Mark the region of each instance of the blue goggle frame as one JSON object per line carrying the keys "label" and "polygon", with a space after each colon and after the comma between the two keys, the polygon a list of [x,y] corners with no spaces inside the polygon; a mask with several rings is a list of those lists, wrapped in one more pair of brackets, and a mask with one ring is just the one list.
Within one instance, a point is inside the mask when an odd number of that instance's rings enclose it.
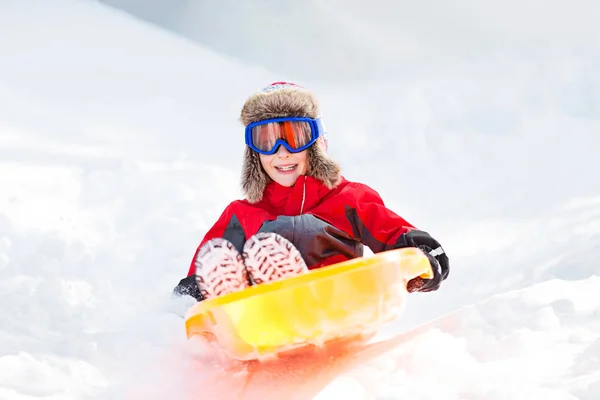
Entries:
{"label": "blue goggle frame", "polygon": [[[258,153],[266,155],[271,155],[276,153],[280,145],[282,145],[291,153],[298,153],[310,147],[319,137],[325,133],[324,127],[320,117],[316,119],[301,117],[286,117],[282,118],[278,118],[259,121],[247,125],[245,129],[245,142],[250,148]],[[292,148],[284,139],[278,139],[273,146],[271,150],[267,151],[258,149],[252,142],[252,129],[257,126],[275,122],[283,122],[286,121],[295,121],[308,123],[311,129],[311,140],[304,145],[298,148]]]}

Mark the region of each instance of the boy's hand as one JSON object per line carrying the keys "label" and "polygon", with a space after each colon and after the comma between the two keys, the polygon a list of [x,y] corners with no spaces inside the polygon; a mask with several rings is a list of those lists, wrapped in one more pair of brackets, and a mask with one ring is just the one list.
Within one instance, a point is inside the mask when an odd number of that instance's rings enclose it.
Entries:
{"label": "boy's hand", "polygon": [[449,260],[441,245],[427,233],[419,230],[412,230],[402,235],[398,241],[396,248],[409,247],[418,247],[426,254],[430,262],[433,274],[433,278],[429,279],[418,277],[409,281],[406,289],[410,292],[429,292],[439,289],[441,282],[446,279],[449,273]]}
{"label": "boy's hand", "polygon": [[[440,263],[430,252],[431,248],[424,246],[417,246],[425,253],[429,259],[431,267],[433,273],[433,277],[429,279],[418,277],[411,280],[407,283],[407,289],[410,293],[419,291],[420,292],[428,292],[438,290],[443,279],[442,276],[442,269]],[[447,257],[444,253],[443,255],[447,261]]]}

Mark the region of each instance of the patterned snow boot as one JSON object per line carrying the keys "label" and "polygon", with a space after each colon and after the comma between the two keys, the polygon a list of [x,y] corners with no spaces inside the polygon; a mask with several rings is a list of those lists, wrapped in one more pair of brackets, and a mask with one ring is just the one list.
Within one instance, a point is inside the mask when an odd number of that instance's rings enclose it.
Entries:
{"label": "patterned snow boot", "polygon": [[254,284],[258,284],[295,276],[308,271],[307,266],[300,253],[291,242],[280,235],[273,233],[260,232],[246,240],[243,250],[243,254],[244,260],[249,277]]}
{"label": "patterned snow boot", "polygon": [[204,299],[208,299],[233,292],[242,290],[250,286],[250,282],[248,276],[241,254],[237,251],[233,244],[227,240],[222,238],[215,238],[204,244],[199,250],[194,260],[196,271],[196,281],[199,289]]}

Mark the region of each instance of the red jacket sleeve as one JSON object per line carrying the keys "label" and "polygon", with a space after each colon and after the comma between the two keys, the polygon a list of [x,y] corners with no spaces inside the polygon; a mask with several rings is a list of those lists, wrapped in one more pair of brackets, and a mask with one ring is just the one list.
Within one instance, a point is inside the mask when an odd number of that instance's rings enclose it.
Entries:
{"label": "red jacket sleeve", "polygon": [[386,207],[380,195],[374,190],[366,185],[358,183],[352,183],[353,197],[356,199],[354,207],[347,207],[346,214],[351,223],[354,234],[375,253],[395,248],[395,245],[401,235],[416,228],[400,216]]}
{"label": "red jacket sleeve", "polygon": [[217,221],[207,232],[195,251],[194,256],[190,264],[187,276],[195,275],[195,268],[194,261],[197,255],[200,248],[208,241],[214,238],[223,237],[227,228],[228,227],[233,215],[233,208],[231,203],[225,209]]}

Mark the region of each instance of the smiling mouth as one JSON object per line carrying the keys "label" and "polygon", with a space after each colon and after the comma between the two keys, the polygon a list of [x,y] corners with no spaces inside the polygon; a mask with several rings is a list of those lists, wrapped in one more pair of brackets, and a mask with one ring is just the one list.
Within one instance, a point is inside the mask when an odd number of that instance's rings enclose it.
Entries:
{"label": "smiling mouth", "polygon": [[291,164],[293,165],[288,165],[276,166],[275,169],[276,169],[280,172],[289,172],[294,171],[297,167],[299,165],[295,164]]}

